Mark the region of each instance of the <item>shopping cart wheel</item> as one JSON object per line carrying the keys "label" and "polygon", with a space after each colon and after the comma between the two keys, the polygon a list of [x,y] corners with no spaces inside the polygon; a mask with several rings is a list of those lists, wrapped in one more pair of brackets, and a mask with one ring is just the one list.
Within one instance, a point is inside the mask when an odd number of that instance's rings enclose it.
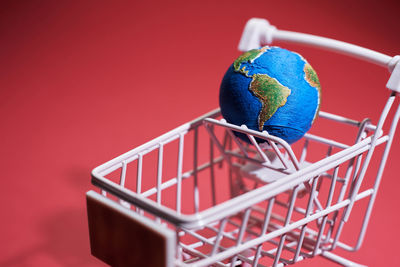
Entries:
{"label": "shopping cart wheel", "polygon": [[112,266],[139,266],[158,267],[165,266],[172,267],[175,259],[175,249],[176,243],[175,232],[143,216],[139,215],[94,191],[87,192],[87,209],[89,229],[91,252],[95,257]]}

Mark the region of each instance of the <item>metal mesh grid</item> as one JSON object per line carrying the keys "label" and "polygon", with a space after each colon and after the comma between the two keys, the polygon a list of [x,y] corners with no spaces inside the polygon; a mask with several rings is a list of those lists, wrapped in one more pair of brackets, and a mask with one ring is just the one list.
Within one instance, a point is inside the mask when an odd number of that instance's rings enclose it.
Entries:
{"label": "metal mesh grid", "polygon": [[[359,249],[362,244],[400,114],[400,108],[392,112],[392,107],[398,93],[398,70],[400,65],[398,56],[392,57],[361,47],[327,38],[280,30],[261,19],[252,19],[247,23],[238,49],[245,51],[276,40],[306,44],[346,54],[388,68],[392,74],[387,85],[391,91],[376,127],[367,119],[357,121],[325,112],[319,112],[320,117],[328,122],[328,127],[336,127],[348,138],[340,141],[337,136],[329,137],[321,135],[305,134],[303,141],[290,146],[284,141],[271,135],[250,130],[243,126],[232,125],[220,119],[220,112],[216,110],[171,131],[94,169],[92,173],[92,183],[100,189],[103,195],[118,202],[128,210],[156,221],[160,226],[172,229],[176,234],[175,260],[172,264],[179,266],[282,266],[320,255],[344,265],[358,266],[352,262],[333,253],[337,246],[352,252]],[[353,239],[350,243],[343,238],[353,210],[359,206],[363,210],[352,220],[359,224],[359,233],[352,233]],[[240,132],[249,138],[250,145],[236,138],[235,132]],[[368,167],[374,158],[377,162],[375,170]],[[389,113],[388,125],[384,131],[384,124]],[[264,145],[257,144],[260,139],[265,141]]]}
{"label": "metal mesh grid", "polygon": [[[289,264],[334,250],[337,246],[349,250],[355,250],[361,244],[366,225],[365,220],[355,247],[341,242],[341,233],[354,203],[362,199],[371,199],[375,192],[375,187],[359,188],[368,165],[367,159],[371,153],[371,144],[375,139],[375,145],[385,144],[389,138],[380,131],[376,134],[378,128],[366,120],[358,122],[334,115],[321,112],[322,119],[350,125],[353,129],[355,144],[349,144],[311,134],[306,135],[301,145],[292,148],[282,141],[265,133],[256,133],[243,127],[237,127],[219,119],[219,112],[215,111],[197,120],[178,128],[155,140],[118,158],[100,170],[93,179],[94,183],[102,188],[102,194],[115,200],[132,211],[152,219],[164,226],[177,232],[177,254],[175,264],[179,266],[207,266],[211,265],[224,266],[276,266]],[[253,195],[260,200],[242,204],[238,209],[217,209],[239,198]],[[268,141],[268,145],[248,144],[235,137],[234,131],[243,132],[251,138],[263,138]],[[280,174],[275,182],[250,172],[249,165],[267,170],[267,175]],[[310,158],[315,157],[314,148],[322,159],[309,162]],[[258,190],[266,190],[265,197],[259,197]],[[280,183],[283,179],[287,179],[288,183]]]}

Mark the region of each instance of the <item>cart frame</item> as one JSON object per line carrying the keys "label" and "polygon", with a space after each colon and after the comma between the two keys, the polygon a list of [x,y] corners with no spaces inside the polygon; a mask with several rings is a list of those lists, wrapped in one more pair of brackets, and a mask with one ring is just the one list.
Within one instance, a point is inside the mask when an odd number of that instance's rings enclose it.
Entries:
{"label": "cart frame", "polygon": [[[332,252],[338,247],[350,251],[355,251],[361,248],[400,115],[400,106],[393,112],[400,87],[400,56],[393,57],[361,47],[332,39],[294,32],[279,30],[262,19],[252,19],[247,22],[238,50],[245,51],[271,43],[276,40],[309,45],[352,56],[387,68],[392,73],[386,86],[389,90],[387,100],[376,126],[367,119],[359,121],[321,111],[319,118],[355,128],[354,143],[351,144],[307,133],[299,153],[295,152],[285,141],[267,133],[250,130],[243,126],[232,125],[223,120],[218,109],[206,114],[95,168],[92,172],[92,184],[100,189],[100,195],[94,191],[88,192],[88,198],[96,198],[100,203],[112,201],[121,207],[118,211],[130,215],[131,225],[147,223],[153,225],[153,232],[159,226],[168,246],[165,266],[236,266],[240,265],[257,266],[283,266],[320,255],[345,266],[359,265]],[[350,245],[342,241],[342,233],[355,205],[364,198],[367,202],[359,233],[354,244]],[[165,179],[163,175],[164,149],[169,143],[176,143],[176,176]],[[151,153],[156,155],[154,163],[156,174],[153,186],[144,190],[143,162],[146,155]],[[228,173],[229,197],[218,202],[217,182],[218,169],[224,164]],[[382,153],[376,156],[379,163],[371,185],[365,186],[365,177],[370,176],[368,167],[377,147],[383,147]],[[320,160],[309,162],[307,157],[310,143],[318,143],[327,153]],[[200,131],[205,132],[210,141],[208,161],[200,162]],[[193,149],[191,159],[192,169],[184,171],[186,135],[191,135]],[[186,181],[190,181],[191,212],[184,212]],[[200,190],[200,173],[209,172],[209,190]],[[253,145],[246,144],[235,137],[235,132],[240,132],[248,136]],[[90,229],[105,218],[89,215]],[[93,251],[95,237],[98,233],[90,231],[92,253],[101,259],[105,258]],[[124,255],[114,255],[118,260],[105,261],[114,265],[122,265]],[[169,193],[174,187],[173,205],[164,204]],[[207,208],[201,208],[203,196],[211,200]],[[130,178],[129,166],[136,163],[134,178]],[[110,179],[109,175],[117,171],[119,176],[116,182]],[[135,187],[126,187],[127,179],[134,179]],[[256,138],[265,140],[268,145],[259,145]],[[329,188],[322,194],[321,184]],[[108,246],[119,246],[111,242]],[[116,210],[113,203],[110,209]],[[270,177],[279,177],[269,181]]]}

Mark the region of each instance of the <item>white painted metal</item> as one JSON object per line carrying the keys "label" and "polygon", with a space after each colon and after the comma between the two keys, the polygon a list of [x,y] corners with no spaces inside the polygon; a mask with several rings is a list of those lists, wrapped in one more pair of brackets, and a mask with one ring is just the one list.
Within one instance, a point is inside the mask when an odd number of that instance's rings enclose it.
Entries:
{"label": "white painted metal", "polygon": [[[362,266],[334,254],[334,249],[338,247],[351,251],[359,249],[363,241],[400,115],[400,105],[393,116],[391,110],[397,101],[399,57],[392,57],[364,48],[327,38],[279,30],[264,20],[252,19],[247,24],[239,46],[240,50],[247,50],[277,40],[306,44],[350,55],[388,68],[393,73],[387,86],[391,91],[376,127],[367,119],[360,121],[321,111],[319,117],[340,126],[348,125],[355,129],[354,144],[308,133],[304,137],[304,145],[297,151],[283,140],[264,132],[253,131],[244,126],[232,125],[223,120],[218,109],[204,115],[95,168],[92,172],[92,183],[111,199],[117,199],[116,204],[125,206],[130,212],[176,231],[176,256],[172,264],[179,266],[262,266],[282,266],[318,256],[323,256],[340,264],[350,266]],[[368,199],[368,205],[354,245],[347,244],[341,235],[342,231],[351,220],[352,211],[362,199]],[[148,155],[156,154],[154,162],[155,178],[150,187],[144,164]],[[176,166],[166,166],[168,145],[177,144]],[[222,191],[231,191],[222,201],[219,188],[223,171],[229,186]],[[313,153],[315,148],[327,152],[318,160],[311,161],[308,156]],[[369,173],[368,165],[373,160],[379,160],[378,174]],[[253,146],[236,138],[235,133],[242,133],[248,136]],[[119,182],[113,182],[108,176],[120,170]],[[171,167],[176,169],[172,177],[165,177],[164,171]],[[370,186],[365,184],[367,172],[373,180]],[[384,149],[382,156],[373,152],[380,146]],[[194,202],[190,211],[185,210],[188,203]],[[268,142],[263,144],[256,143],[260,138]]]}
{"label": "white painted metal", "polygon": [[341,53],[367,61],[376,64],[386,67],[391,71],[395,63],[392,61],[393,57],[365,48],[359,46],[336,40],[328,38],[307,34],[281,30],[277,30],[275,26],[270,25],[267,20],[257,18],[253,18],[248,21],[242,36],[238,49],[241,51],[245,51],[257,48],[261,46],[269,44],[275,41],[280,41],[291,42],[313,46]]}

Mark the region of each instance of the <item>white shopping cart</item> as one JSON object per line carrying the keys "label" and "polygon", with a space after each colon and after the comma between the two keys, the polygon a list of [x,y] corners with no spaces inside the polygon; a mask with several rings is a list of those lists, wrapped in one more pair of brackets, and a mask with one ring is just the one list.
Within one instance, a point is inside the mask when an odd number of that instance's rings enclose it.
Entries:
{"label": "white shopping cart", "polygon": [[[311,45],[346,54],[388,68],[392,74],[386,86],[389,90],[387,100],[380,117],[376,123],[366,119],[359,121],[320,111],[318,120],[325,120],[330,127],[340,129],[348,137],[345,141],[309,133],[301,140],[291,146],[281,139],[264,132],[250,130],[245,127],[229,124],[222,118],[218,109],[206,114],[95,168],[92,173],[92,183],[97,189],[87,192],[87,208],[92,254],[108,264],[118,266],[284,266],[320,255],[345,266],[361,266],[334,253],[336,248],[352,251],[358,250],[362,244],[400,114],[400,107],[393,111],[398,103],[397,97],[400,91],[400,56],[391,57],[365,48],[326,38],[276,29],[265,20],[252,18],[246,26],[238,48],[245,51],[277,40]],[[357,232],[353,232],[351,243],[347,242],[346,226],[351,224],[353,219],[358,225]],[[236,138],[235,132],[245,133],[254,144],[249,144]],[[260,146],[254,138],[267,140]],[[357,219],[349,216],[357,211]],[[358,206],[362,207],[362,214],[358,210]]]}

